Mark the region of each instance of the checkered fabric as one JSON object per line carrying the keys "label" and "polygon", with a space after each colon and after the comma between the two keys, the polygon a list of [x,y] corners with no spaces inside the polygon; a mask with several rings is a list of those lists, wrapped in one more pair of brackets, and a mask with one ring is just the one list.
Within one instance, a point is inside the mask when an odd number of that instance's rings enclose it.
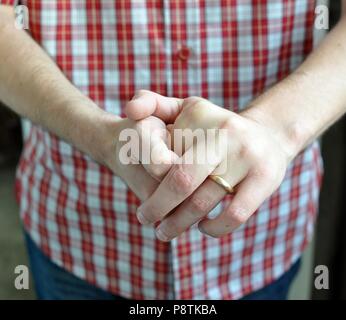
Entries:
{"label": "checkered fabric", "polygon": [[[216,239],[201,234],[195,226],[169,244],[156,240],[153,227],[140,225],[135,215],[139,201],[122,180],[57,137],[25,120],[24,125],[25,146],[17,172],[17,194],[24,226],[38,246],[56,263],[81,278],[115,294],[130,298],[145,299],[237,299],[272,282],[283,274],[300,256],[311,235],[317,208],[319,188],[321,180],[321,161],[318,144],[314,143],[296,157],[288,169],[282,185],[243,227],[228,236]],[[249,1],[223,0],[150,0],[146,1],[132,0],[28,0],[22,2],[29,7],[31,35],[47,52],[71,81],[102,108],[117,115],[123,115],[122,108],[138,89],[148,89],[168,96],[183,97],[194,95],[210,99],[213,103],[235,111],[241,110],[256,96],[287,75],[298,66],[312,49],[314,10],[315,2],[306,0]],[[212,214],[217,214],[230,200],[227,196]]]}

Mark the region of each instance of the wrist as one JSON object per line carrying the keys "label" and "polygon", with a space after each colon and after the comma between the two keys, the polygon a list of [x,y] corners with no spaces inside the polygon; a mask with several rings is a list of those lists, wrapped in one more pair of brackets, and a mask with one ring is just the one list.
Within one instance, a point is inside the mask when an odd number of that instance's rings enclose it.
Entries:
{"label": "wrist", "polygon": [[90,153],[94,160],[101,164],[105,165],[110,168],[114,171],[114,162],[117,146],[119,131],[120,123],[122,119],[116,115],[100,110],[98,117],[94,124],[94,128],[93,133],[94,139],[91,140],[90,147]]}
{"label": "wrist", "polygon": [[307,146],[316,136],[316,131],[311,120],[316,116],[309,113],[313,110],[314,102],[306,92],[313,92],[313,88],[305,88],[307,82],[310,87],[310,78],[305,72],[296,72],[277,84],[254,100],[247,109],[242,112],[243,115],[256,121],[271,130],[274,136],[278,139],[280,144],[284,147],[289,158],[291,160]]}
{"label": "wrist", "polygon": [[286,155],[289,162],[298,155],[307,143],[309,135],[308,131],[300,121],[291,121],[285,122],[285,119],[281,119],[281,117],[277,117],[275,113],[272,113],[270,108],[268,106],[258,105],[254,104],[254,105],[243,111],[241,115],[261,125],[267,129],[271,131],[272,136],[277,140],[279,144],[282,148]]}
{"label": "wrist", "polygon": [[69,110],[73,109],[73,114],[69,113],[72,119],[70,130],[70,140],[77,148],[91,157],[97,162],[103,165],[109,166],[110,158],[115,154],[118,128],[121,118],[113,114],[104,111],[89,99],[83,99],[83,101],[74,102],[72,106],[68,107]]}

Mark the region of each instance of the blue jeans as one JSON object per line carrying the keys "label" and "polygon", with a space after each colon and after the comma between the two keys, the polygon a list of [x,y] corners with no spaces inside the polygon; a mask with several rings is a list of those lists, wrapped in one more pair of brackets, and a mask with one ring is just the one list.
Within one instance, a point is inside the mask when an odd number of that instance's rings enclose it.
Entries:
{"label": "blue jeans", "polygon": [[[38,299],[49,300],[121,300],[126,298],[118,296],[94,286],[81,279],[78,278],[71,273],[56,265],[46,256],[42,252],[26,233],[25,235],[26,243],[32,272],[35,284],[36,294]],[[267,286],[244,297],[243,300],[283,300],[287,299],[289,288],[299,269],[300,263],[300,259],[283,275],[279,279]]]}

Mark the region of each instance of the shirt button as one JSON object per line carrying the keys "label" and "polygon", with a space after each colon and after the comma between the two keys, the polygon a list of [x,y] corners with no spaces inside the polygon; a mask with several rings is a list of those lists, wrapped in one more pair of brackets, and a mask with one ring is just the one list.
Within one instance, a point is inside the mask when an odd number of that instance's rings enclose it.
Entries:
{"label": "shirt button", "polygon": [[191,50],[186,46],[184,46],[186,45],[182,46],[178,52],[178,56],[180,60],[185,61],[189,58],[191,54]]}

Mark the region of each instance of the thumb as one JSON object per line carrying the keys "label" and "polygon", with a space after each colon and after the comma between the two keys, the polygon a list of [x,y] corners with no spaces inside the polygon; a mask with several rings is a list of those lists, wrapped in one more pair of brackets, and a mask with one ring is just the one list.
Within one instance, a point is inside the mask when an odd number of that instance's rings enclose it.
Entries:
{"label": "thumb", "polygon": [[139,90],[132,99],[126,104],[125,109],[125,113],[130,119],[135,120],[140,120],[148,117],[152,115],[157,117],[167,123],[173,123],[180,112],[182,108],[183,99],[174,98],[166,97],[154,92],[146,90]]}

